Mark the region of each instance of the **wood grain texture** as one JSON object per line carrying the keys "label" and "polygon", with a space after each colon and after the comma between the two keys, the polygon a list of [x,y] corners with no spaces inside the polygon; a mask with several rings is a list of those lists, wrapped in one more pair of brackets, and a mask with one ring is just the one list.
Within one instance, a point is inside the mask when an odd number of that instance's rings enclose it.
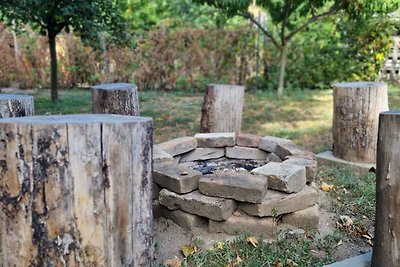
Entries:
{"label": "wood grain texture", "polygon": [[115,114],[136,116],[140,116],[138,94],[137,86],[133,84],[123,83],[114,83],[112,84],[105,84],[94,86],[92,89],[92,99],[93,113],[98,114]]}
{"label": "wood grain texture", "polygon": [[375,230],[374,246],[372,260],[372,267],[385,266],[400,266],[400,173],[400,112],[385,112],[380,115],[378,146],[377,156],[376,207]]}
{"label": "wood grain texture", "polygon": [[152,123],[150,118],[110,115],[68,115],[57,116],[5,119],[0,122],[0,202],[2,209],[0,213],[1,231],[1,261],[4,266],[151,266],[153,250],[151,188]]}
{"label": "wood grain texture", "polygon": [[6,94],[0,94],[0,118],[19,117],[30,116],[34,116],[34,97],[26,95]]}
{"label": "wood grain texture", "polygon": [[351,83],[343,83],[335,84],[333,88],[334,108],[333,128],[334,156],[348,161],[366,163],[375,163],[377,142],[378,124],[379,113],[388,110],[388,102],[387,87],[385,83],[377,82],[355,82]]}
{"label": "wood grain texture", "polygon": [[207,86],[202,108],[201,125],[201,132],[205,133],[218,132],[240,132],[241,127],[244,97],[244,86],[226,85],[219,85],[213,84]]}

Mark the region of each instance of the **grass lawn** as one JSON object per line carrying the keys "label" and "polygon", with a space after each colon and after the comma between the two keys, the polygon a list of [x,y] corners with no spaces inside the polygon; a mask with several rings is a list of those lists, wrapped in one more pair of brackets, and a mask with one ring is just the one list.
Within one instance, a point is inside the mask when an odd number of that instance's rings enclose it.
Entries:
{"label": "grass lawn", "polygon": [[[321,165],[318,176],[319,180],[333,185],[333,190],[327,194],[332,204],[329,211],[339,216],[344,215],[350,216],[354,220],[354,224],[350,227],[339,229],[337,233],[325,237],[321,240],[317,239],[310,235],[300,237],[283,235],[274,245],[262,243],[256,246],[248,241],[248,237],[242,236],[233,241],[222,244],[217,244],[214,249],[204,250],[196,253],[184,259],[183,266],[263,266],[264,262],[274,266],[321,266],[325,263],[334,260],[333,251],[341,242],[348,242],[369,244],[370,240],[364,238],[370,234],[368,229],[373,229],[373,222],[375,214],[375,174],[367,174],[359,175],[348,169],[328,168]],[[291,139],[316,153],[330,148],[332,143],[331,127],[333,111],[331,90],[321,91],[312,91],[307,90],[290,92],[287,96],[281,99],[277,99],[274,93],[261,91],[246,93],[243,120],[242,131],[260,135],[273,135]],[[141,114],[154,118],[154,139],[157,143],[178,137],[194,135],[199,130],[199,126],[203,93],[195,92],[161,92],[145,91],[139,93]],[[36,114],[56,114],[91,113],[91,94],[89,90],[60,90],[60,102],[54,105],[50,101],[50,92],[46,90],[39,90],[34,92]],[[400,88],[390,87],[389,92],[389,102],[391,110],[400,108]],[[292,261],[298,265],[293,265]]]}

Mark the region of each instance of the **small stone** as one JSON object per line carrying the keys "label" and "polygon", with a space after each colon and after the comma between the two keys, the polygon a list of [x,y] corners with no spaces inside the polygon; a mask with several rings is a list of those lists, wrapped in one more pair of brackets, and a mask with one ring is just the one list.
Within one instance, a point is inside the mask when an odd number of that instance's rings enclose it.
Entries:
{"label": "small stone", "polygon": [[315,229],[318,227],[319,221],[319,214],[318,205],[314,205],[306,209],[299,211],[287,214],[282,217],[282,222],[286,224],[287,224],[307,230],[308,229]]}
{"label": "small stone", "polygon": [[199,133],[194,136],[197,140],[198,147],[225,147],[234,146],[236,142],[235,139],[235,133]]}
{"label": "small stone", "polygon": [[261,136],[256,135],[252,134],[244,133],[238,133],[236,136],[236,145],[244,147],[249,147],[258,148],[260,144],[261,140]]}
{"label": "small stone", "polygon": [[306,185],[300,192],[292,194],[288,194],[280,192],[273,190],[268,190],[263,200],[260,204],[240,203],[239,205],[239,209],[245,212],[249,215],[263,217],[279,215],[297,211],[305,209],[309,207],[318,203],[318,192],[315,188]]}
{"label": "small stone", "polygon": [[202,194],[211,196],[234,199],[240,201],[254,203],[260,203],[264,198],[267,188],[268,179],[264,177],[252,175],[245,171],[240,172],[230,171],[219,171],[213,174],[201,177],[199,181],[199,189]]}
{"label": "small stone", "polygon": [[299,166],[295,165],[270,162],[270,163],[255,169],[250,172],[256,175],[260,175],[268,178],[268,188],[289,193],[298,192],[303,189],[306,183],[306,172],[304,166]]}
{"label": "small stone", "polygon": [[241,216],[231,216],[228,220],[221,222],[219,221],[209,220],[209,224],[208,229],[210,233],[225,233],[231,235],[235,235],[244,233],[246,234],[250,233],[254,235],[261,235],[265,238],[274,238],[280,229],[272,217],[258,218],[260,217],[252,217],[245,214],[241,214]]}
{"label": "small stone", "polygon": [[180,160],[180,162],[201,161],[220,158],[225,156],[225,149],[223,148],[198,148],[186,154],[183,154]]}
{"label": "small stone", "polygon": [[172,155],[171,155],[157,146],[154,146],[153,151],[153,162],[157,163],[164,162],[173,161],[173,159]]}
{"label": "small stone", "polygon": [[233,200],[202,195],[199,191],[194,191],[190,193],[181,195],[175,193],[166,189],[162,189],[159,195],[159,199],[161,204],[171,210],[181,209],[186,212],[204,217],[217,221],[221,221],[226,220],[232,215],[236,208],[236,204]]}
{"label": "small stone", "polygon": [[312,152],[292,143],[287,143],[283,144],[279,144],[276,146],[275,153],[276,154],[283,160],[287,159],[290,156],[301,157],[303,158],[314,159],[314,155]]}
{"label": "small stone", "polygon": [[199,179],[202,175],[201,173],[195,170],[186,167],[179,164],[171,163],[160,163],[154,164],[153,175],[153,181],[162,187],[170,190],[180,194],[190,192],[194,190],[198,189],[198,183]]}
{"label": "small stone", "polygon": [[272,136],[264,136],[261,140],[259,147],[259,149],[269,152],[275,152],[275,149],[278,144],[281,144],[292,143],[292,141],[288,139],[281,138]]}
{"label": "small stone", "polygon": [[188,152],[197,148],[197,142],[196,138],[192,137],[183,137],[175,139],[165,142],[161,143],[155,146],[156,147],[161,149],[165,151],[171,155],[174,156],[182,154]]}
{"label": "small stone", "polygon": [[281,163],[282,161],[282,159],[274,153],[273,154],[272,152],[268,154],[267,158],[267,162],[274,162]]}
{"label": "small stone", "polygon": [[170,210],[167,208],[162,206],[158,208],[157,213],[158,213],[158,217],[163,217],[171,220],[176,224],[188,231],[191,231],[196,228],[199,227],[206,225],[208,221],[209,220],[203,217],[185,212],[179,209],[177,210]]}
{"label": "small stone", "polygon": [[317,161],[312,159],[295,157],[289,156],[289,158],[282,163],[285,164],[290,164],[294,165],[303,166],[306,168],[306,180],[309,184],[310,183],[314,181],[317,174]]}
{"label": "small stone", "polygon": [[268,155],[266,152],[256,148],[243,147],[237,146],[233,146],[235,147],[226,147],[226,158],[241,159],[262,160],[266,159]]}

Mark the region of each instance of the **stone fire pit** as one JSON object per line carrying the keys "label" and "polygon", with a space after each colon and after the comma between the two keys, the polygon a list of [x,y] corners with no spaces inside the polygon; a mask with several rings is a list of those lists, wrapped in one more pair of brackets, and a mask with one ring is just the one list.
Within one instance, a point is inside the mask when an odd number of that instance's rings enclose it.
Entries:
{"label": "stone fire pit", "polygon": [[172,220],[182,227],[189,230],[196,226],[208,225],[208,232],[221,232],[229,234],[246,233],[261,234],[265,237],[273,237],[281,229],[295,228],[310,229],[316,228],[319,220],[318,209],[318,191],[309,184],[315,180],[317,164],[312,153],[294,144],[289,140],[270,136],[261,137],[249,134],[221,133],[210,133],[206,134],[197,134],[193,137],[183,137],[159,144],[154,146],[154,168],[153,172],[155,208],[155,216],[162,216]]}

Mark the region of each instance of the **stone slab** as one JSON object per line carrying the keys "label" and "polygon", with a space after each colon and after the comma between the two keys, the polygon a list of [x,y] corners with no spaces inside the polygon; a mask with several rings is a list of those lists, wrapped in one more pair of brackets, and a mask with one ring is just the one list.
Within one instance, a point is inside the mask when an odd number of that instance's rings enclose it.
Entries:
{"label": "stone slab", "polygon": [[372,252],[370,252],[357,256],[338,262],[323,266],[326,267],[371,267],[372,257]]}
{"label": "stone slab", "polygon": [[306,170],[306,181],[309,183],[313,182],[315,180],[317,173],[317,161],[312,159],[296,157],[291,157],[290,155],[289,158],[287,160],[283,161],[283,164],[291,164],[300,166],[304,166]]}
{"label": "stone slab", "polygon": [[184,166],[180,164],[172,163],[158,163],[154,164],[153,173],[153,181],[157,184],[174,192],[181,194],[190,192],[194,190],[198,189],[198,183],[199,179],[202,175],[202,173],[192,169]]}
{"label": "stone slab", "polygon": [[180,162],[201,161],[220,158],[225,156],[225,149],[223,148],[197,148],[197,149],[182,155],[181,159],[180,157]]}
{"label": "stone slab", "polygon": [[210,175],[201,177],[199,181],[199,189],[201,193],[205,195],[233,199],[240,201],[254,203],[260,203],[264,199],[267,188],[268,181],[265,177],[252,175],[245,171],[240,172],[232,171],[220,171]]}
{"label": "stone slab", "polygon": [[374,164],[362,163],[357,163],[348,161],[338,158],[333,155],[332,151],[326,151],[320,153],[316,155],[317,162],[324,165],[331,166],[336,166],[349,167],[353,168],[359,172],[367,172],[371,170],[373,167],[374,171],[376,169],[376,165]]}
{"label": "stone slab", "polygon": [[199,133],[195,135],[196,140],[197,138],[197,143],[198,147],[225,147],[234,146],[236,142],[236,138],[235,140],[236,134],[234,133]]}
{"label": "stone slab", "polygon": [[256,175],[260,175],[268,178],[268,188],[289,193],[294,193],[298,192],[302,190],[306,184],[306,172],[305,167],[301,166],[280,163],[270,162],[263,166],[256,168],[250,172]]}
{"label": "stone slab", "polygon": [[209,219],[185,212],[179,209],[177,210],[170,210],[167,208],[163,206],[159,205],[160,206],[156,208],[154,212],[155,213],[157,217],[163,217],[171,220],[176,224],[188,231],[193,231],[195,228],[203,226],[207,224]]}
{"label": "stone slab", "polygon": [[165,151],[171,155],[174,156],[182,154],[188,152],[197,148],[197,142],[196,138],[192,137],[180,137],[182,138],[178,138],[165,142],[161,143],[155,146],[156,147],[161,149]]}
{"label": "stone slab", "polygon": [[261,235],[265,238],[274,238],[280,229],[272,217],[261,218],[257,217],[252,217],[247,215],[243,213],[240,213],[240,216],[236,216],[232,215],[228,220],[220,222],[218,221],[209,220],[208,231],[211,233],[225,233],[230,235],[245,234]]}
{"label": "stone slab", "polygon": [[287,159],[287,157],[292,156],[300,157],[305,158],[314,159],[314,154],[310,151],[300,146],[296,145],[292,143],[284,143],[282,144],[277,144],[277,145],[274,152],[276,154],[283,160]]}
{"label": "stone slab", "polygon": [[220,221],[227,220],[232,214],[236,208],[236,204],[234,200],[214,197],[206,196],[202,194],[198,191],[194,191],[188,194],[180,195],[166,189],[162,189],[159,195],[160,203],[169,209],[172,210],[180,209],[186,212],[208,218],[216,221]]}
{"label": "stone slab", "polygon": [[268,154],[267,158],[267,162],[274,162],[281,163],[283,160],[278,156],[274,153],[273,154],[272,152]]}
{"label": "stone slab", "polygon": [[154,200],[158,198],[159,193],[162,189],[159,185],[153,182],[152,185],[152,199]]}
{"label": "stone slab", "polygon": [[318,227],[319,221],[319,214],[318,205],[315,205],[310,207],[303,210],[287,214],[282,216],[282,223],[287,224],[307,230],[308,229],[315,229]]}
{"label": "stone slab", "polygon": [[273,190],[268,190],[262,202],[258,204],[242,203],[239,204],[239,209],[243,211],[249,215],[263,217],[278,215],[289,213],[297,211],[303,210],[318,203],[318,191],[314,188],[310,186],[306,185],[300,192],[292,194],[288,194],[281,192]]}
{"label": "stone slab", "polygon": [[232,147],[226,147],[226,156],[227,158],[240,159],[261,160],[266,160],[268,154],[264,151],[257,148],[243,147],[239,146],[236,146]]}
{"label": "stone slab", "polygon": [[164,162],[173,161],[173,156],[168,153],[160,148],[161,147],[154,146],[153,149],[153,162],[156,163]]}
{"label": "stone slab", "polygon": [[292,143],[292,141],[288,139],[271,136],[263,136],[260,142],[259,149],[269,152],[275,152],[275,149],[278,144],[291,143]]}
{"label": "stone slab", "polygon": [[245,133],[238,133],[236,136],[236,144],[237,146],[248,147],[258,148],[260,144],[261,140],[262,137],[257,135]]}

